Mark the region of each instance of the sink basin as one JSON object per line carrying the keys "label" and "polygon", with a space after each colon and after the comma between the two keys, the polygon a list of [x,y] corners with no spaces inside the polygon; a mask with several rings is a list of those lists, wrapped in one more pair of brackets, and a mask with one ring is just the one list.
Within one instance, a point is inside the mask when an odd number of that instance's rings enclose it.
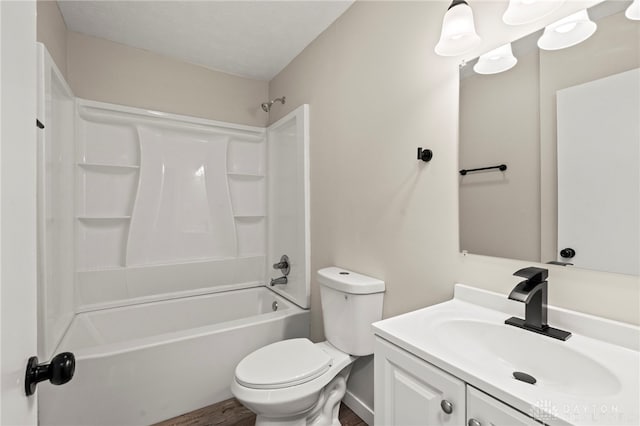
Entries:
{"label": "sink basin", "polygon": [[442,345],[469,362],[485,368],[491,368],[510,378],[515,371],[527,373],[538,381],[532,385],[551,391],[579,396],[601,396],[614,395],[621,391],[621,383],[611,370],[602,364],[584,354],[571,349],[564,342],[556,340],[504,324],[472,320],[461,320],[450,319],[432,324],[432,332]]}
{"label": "sink basin", "polygon": [[505,324],[506,319],[513,316],[520,317],[525,309],[522,303],[510,300],[505,295],[457,284],[452,300],[387,319],[372,324],[376,336],[393,344],[518,410],[551,426],[577,425],[582,426],[640,426],[640,327],[548,306],[549,325],[573,332],[569,340],[563,341]]}

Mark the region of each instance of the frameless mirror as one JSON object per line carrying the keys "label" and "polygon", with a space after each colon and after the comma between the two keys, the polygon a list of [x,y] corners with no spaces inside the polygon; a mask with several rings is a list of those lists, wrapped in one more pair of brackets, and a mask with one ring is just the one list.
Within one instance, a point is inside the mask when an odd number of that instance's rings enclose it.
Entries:
{"label": "frameless mirror", "polygon": [[[542,34],[542,30],[510,43],[518,64],[506,71],[494,74],[480,74],[474,70],[477,59],[460,67],[460,96],[459,163],[461,172],[459,181],[460,249],[469,253],[547,263],[552,262],[601,271],[638,275],[640,269],[640,21],[627,18],[624,12],[631,2],[610,0],[587,9],[589,16],[597,25],[596,32],[586,40],[574,46],[556,50],[540,50],[537,43]],[[507,169],[489,168],[501,165]]]}

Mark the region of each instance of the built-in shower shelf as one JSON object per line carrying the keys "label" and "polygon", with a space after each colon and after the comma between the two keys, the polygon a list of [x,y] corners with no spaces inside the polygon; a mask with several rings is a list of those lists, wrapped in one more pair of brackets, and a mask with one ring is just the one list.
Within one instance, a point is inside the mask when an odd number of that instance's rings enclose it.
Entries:
{"label": "built-in shower shelf", "polygon": [[75,272],[82,274],[99,273],[103,273],[101,272],[107,273],[117,271],[125,271],[127,267],[123,266],[107,266],[105,267],[91,267],[79,269]]}
{"label": "built-in shower shelf", "polygon": [[136,165],[123,165],[115,164],[93,163],[89,163],[83,162],[78,164],[78,166],[84,169],[88,170],[108,172],[111,171],[121,171],[138,170],[140,167]]}
{"label": "built-in shower shelf", "polygon": [[263,214],[256,214],[248,215],[245,214],[241,215],[235,215],[233,216],[237,219],[258,219],[263,218],[266,216]]}
{"label": "built-in shower shelf", "polygon": [[121,221],[127,221],[131,219],[131,216],[78,216],[77,219],[83,221],[91,222],[92,221],[114,221],[112,220]]}
{"label": "built-in shower shelf", "polygon": [[250,178],[254,178],[258,179],[260,178],[264,178],[265,176],[264,174],[247,172],[237,172],[233,171],[235,172],[229,172],[226,174],[233,177]]}

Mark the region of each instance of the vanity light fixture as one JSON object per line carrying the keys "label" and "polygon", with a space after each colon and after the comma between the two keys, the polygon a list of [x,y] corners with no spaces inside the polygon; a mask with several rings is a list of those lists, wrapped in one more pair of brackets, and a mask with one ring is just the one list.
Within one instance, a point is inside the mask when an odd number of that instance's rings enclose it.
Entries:
{"label": "vanity light fixture", "polygon": [[468,52],[480,44],[481,39],[476,32],[475,27],[472,10],[465,0],[453,0],[444,16],[443,21],[440,40],[435,47],[436,54],[443,56],[457,56]]}
{"label": "vanity light fixture", "polygon": [[513,55],[511,43],[507,43],[480,56],[478,61],[473,68],[476,73],[481,74],[495,74],[506,71],[515,66],[517,62],[517,58]]}
{"label": "vanity light fixture", "polygon": [[566,0],[509,0],[509,5],[503,16],[503,21],[509,25],[521,25],[530,23],[544,17],[557,10]]}
{"label": "vanity light fixture", "polygon": [[631,20],[640,20],[640,0],[634,0],[630,6],[626,9],[625,14],[626,17]]}
{"label": "vanity light fixture", "polygon": [[538,41],[538,47],[544,50],[558,50],[576,45],[589,38],[596,31],[597,27],[596,23],[590,20],[586,9],[559,20],[552,24],[546,27],[543,34]]}

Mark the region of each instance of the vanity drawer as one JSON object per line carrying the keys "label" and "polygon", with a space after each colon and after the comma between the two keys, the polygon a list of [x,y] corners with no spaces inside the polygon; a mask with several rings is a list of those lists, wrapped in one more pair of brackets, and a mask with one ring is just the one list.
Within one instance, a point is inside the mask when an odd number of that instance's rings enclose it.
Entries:
{"label": "vanity drawer", "polygon": [[494,398],[470,386],[467,386],[467,426],[541,426],[541,423]]}

